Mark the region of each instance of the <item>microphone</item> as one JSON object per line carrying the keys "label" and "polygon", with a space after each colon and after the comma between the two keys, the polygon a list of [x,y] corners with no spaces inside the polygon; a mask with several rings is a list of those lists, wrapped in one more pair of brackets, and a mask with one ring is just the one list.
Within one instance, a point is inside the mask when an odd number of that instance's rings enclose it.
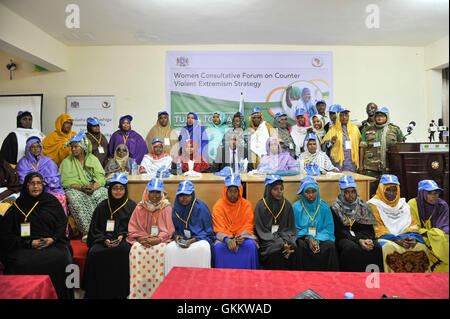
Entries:
{"label": "microphone", "polygon": [[416,124],[414,121],[412,121],[408,124],[407,129],[407,133],[411,133],[414,128]]}

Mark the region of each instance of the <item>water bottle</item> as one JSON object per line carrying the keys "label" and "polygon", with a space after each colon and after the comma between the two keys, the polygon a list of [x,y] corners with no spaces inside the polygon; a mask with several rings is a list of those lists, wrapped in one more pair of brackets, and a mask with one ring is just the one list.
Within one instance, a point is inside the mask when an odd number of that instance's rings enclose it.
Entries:
{"label": "water bottle", "polygon": [[300,163],[300,159],[299,157],[296,161],[296,169],[300,174],[301,172],[300,167],[301,167]]}
{"label": "water bottle", "polygon": [[177,164],[177,176],[181,176],[182,174],[182,167],[180,159],[178,159]]}
{"label": "water bottle", "polygon": [[131,174],[134,175],[138,175],[138,166],[135,160],[133,158],[132,160],[132,164],[131,166],[132,170]]}

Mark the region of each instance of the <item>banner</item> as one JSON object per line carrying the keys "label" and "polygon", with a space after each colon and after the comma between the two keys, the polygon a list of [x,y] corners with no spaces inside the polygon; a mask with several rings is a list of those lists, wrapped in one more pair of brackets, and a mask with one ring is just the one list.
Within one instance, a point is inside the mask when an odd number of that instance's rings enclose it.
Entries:
{"label": "banner", "polygon": [[197,114],[203,126],[209,126],[212,121],[213,112],[217,110],[224,112],[231,126],[232,115],[240,110],[241,93],[244,106],[245,116],[247,126],[251,108],[260,107],[263,113],[264,119],[272,124],[274,116],[277,112],[284,112],[290,117],[289,124],[294,125],[295,110],[300,107],[307,109],[315,110],[315,102],[323,99],[327,105],[327,110],[332,101],[332,52],[268,51],[166,51],[166,90],[167,107],[171,117],[171,125],[176,128],[185,125],[187,112],[193,111]]}
{"label": "banner", "polygon": [[75,132],[83,131],[87,133],[87,117],[97,117],[100,122],[100,132],[109,140],[111,136],[118,128],[113,126],[114,114],[114,107],[115,101],[114,96],[66,96],[66,112],[72,117],[74,121],[72,129]]}

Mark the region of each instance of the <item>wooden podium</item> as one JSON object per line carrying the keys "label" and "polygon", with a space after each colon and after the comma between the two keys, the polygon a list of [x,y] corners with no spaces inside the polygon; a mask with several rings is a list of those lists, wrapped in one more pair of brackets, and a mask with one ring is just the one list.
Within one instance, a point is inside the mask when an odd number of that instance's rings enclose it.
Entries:
{"label": "wooden podium", "polygon": [[399,179],[401,188],[401,197],[405,197],[408,200],[417,196],[418,182],[425,179],[431,179],[436,181],[440,187],[444,189],[442,197],[449,204],[449,143],[430,143],[424,142],[422,143],[400,143],[393,145],[388,148],[387,155],[390,167],[390,174],[396,175]]}

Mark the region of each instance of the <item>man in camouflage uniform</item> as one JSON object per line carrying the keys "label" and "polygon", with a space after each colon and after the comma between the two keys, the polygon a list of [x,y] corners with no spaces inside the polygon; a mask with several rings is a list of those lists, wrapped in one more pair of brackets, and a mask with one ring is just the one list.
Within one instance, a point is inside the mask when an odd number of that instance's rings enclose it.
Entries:
{"label": "man in camouflage uniform", "polygon": [[378,107],[375,103],[371,102],[367,104],[366,108],[366,112],[368,116],[368,117],[366,120],[362,121],[360,128],[359,127],[361,134],[363,130],[363,129],[367,128],[375,123],[375,112],[377,111]]}
{"label": "man in camouflage uniform", "polygon": [[400,128],[392,123],[390,124],[389,111],[385,106],[375,112],[375,123],[362,129],[360,148],[360,163],[358,173],[377,178],[377,180],[371,183],[370,190],[370,197],[375,194],[381,175],[389,173],[389,165],[387,157],[387,150],[389,146],[403,141],[403,134]]}

